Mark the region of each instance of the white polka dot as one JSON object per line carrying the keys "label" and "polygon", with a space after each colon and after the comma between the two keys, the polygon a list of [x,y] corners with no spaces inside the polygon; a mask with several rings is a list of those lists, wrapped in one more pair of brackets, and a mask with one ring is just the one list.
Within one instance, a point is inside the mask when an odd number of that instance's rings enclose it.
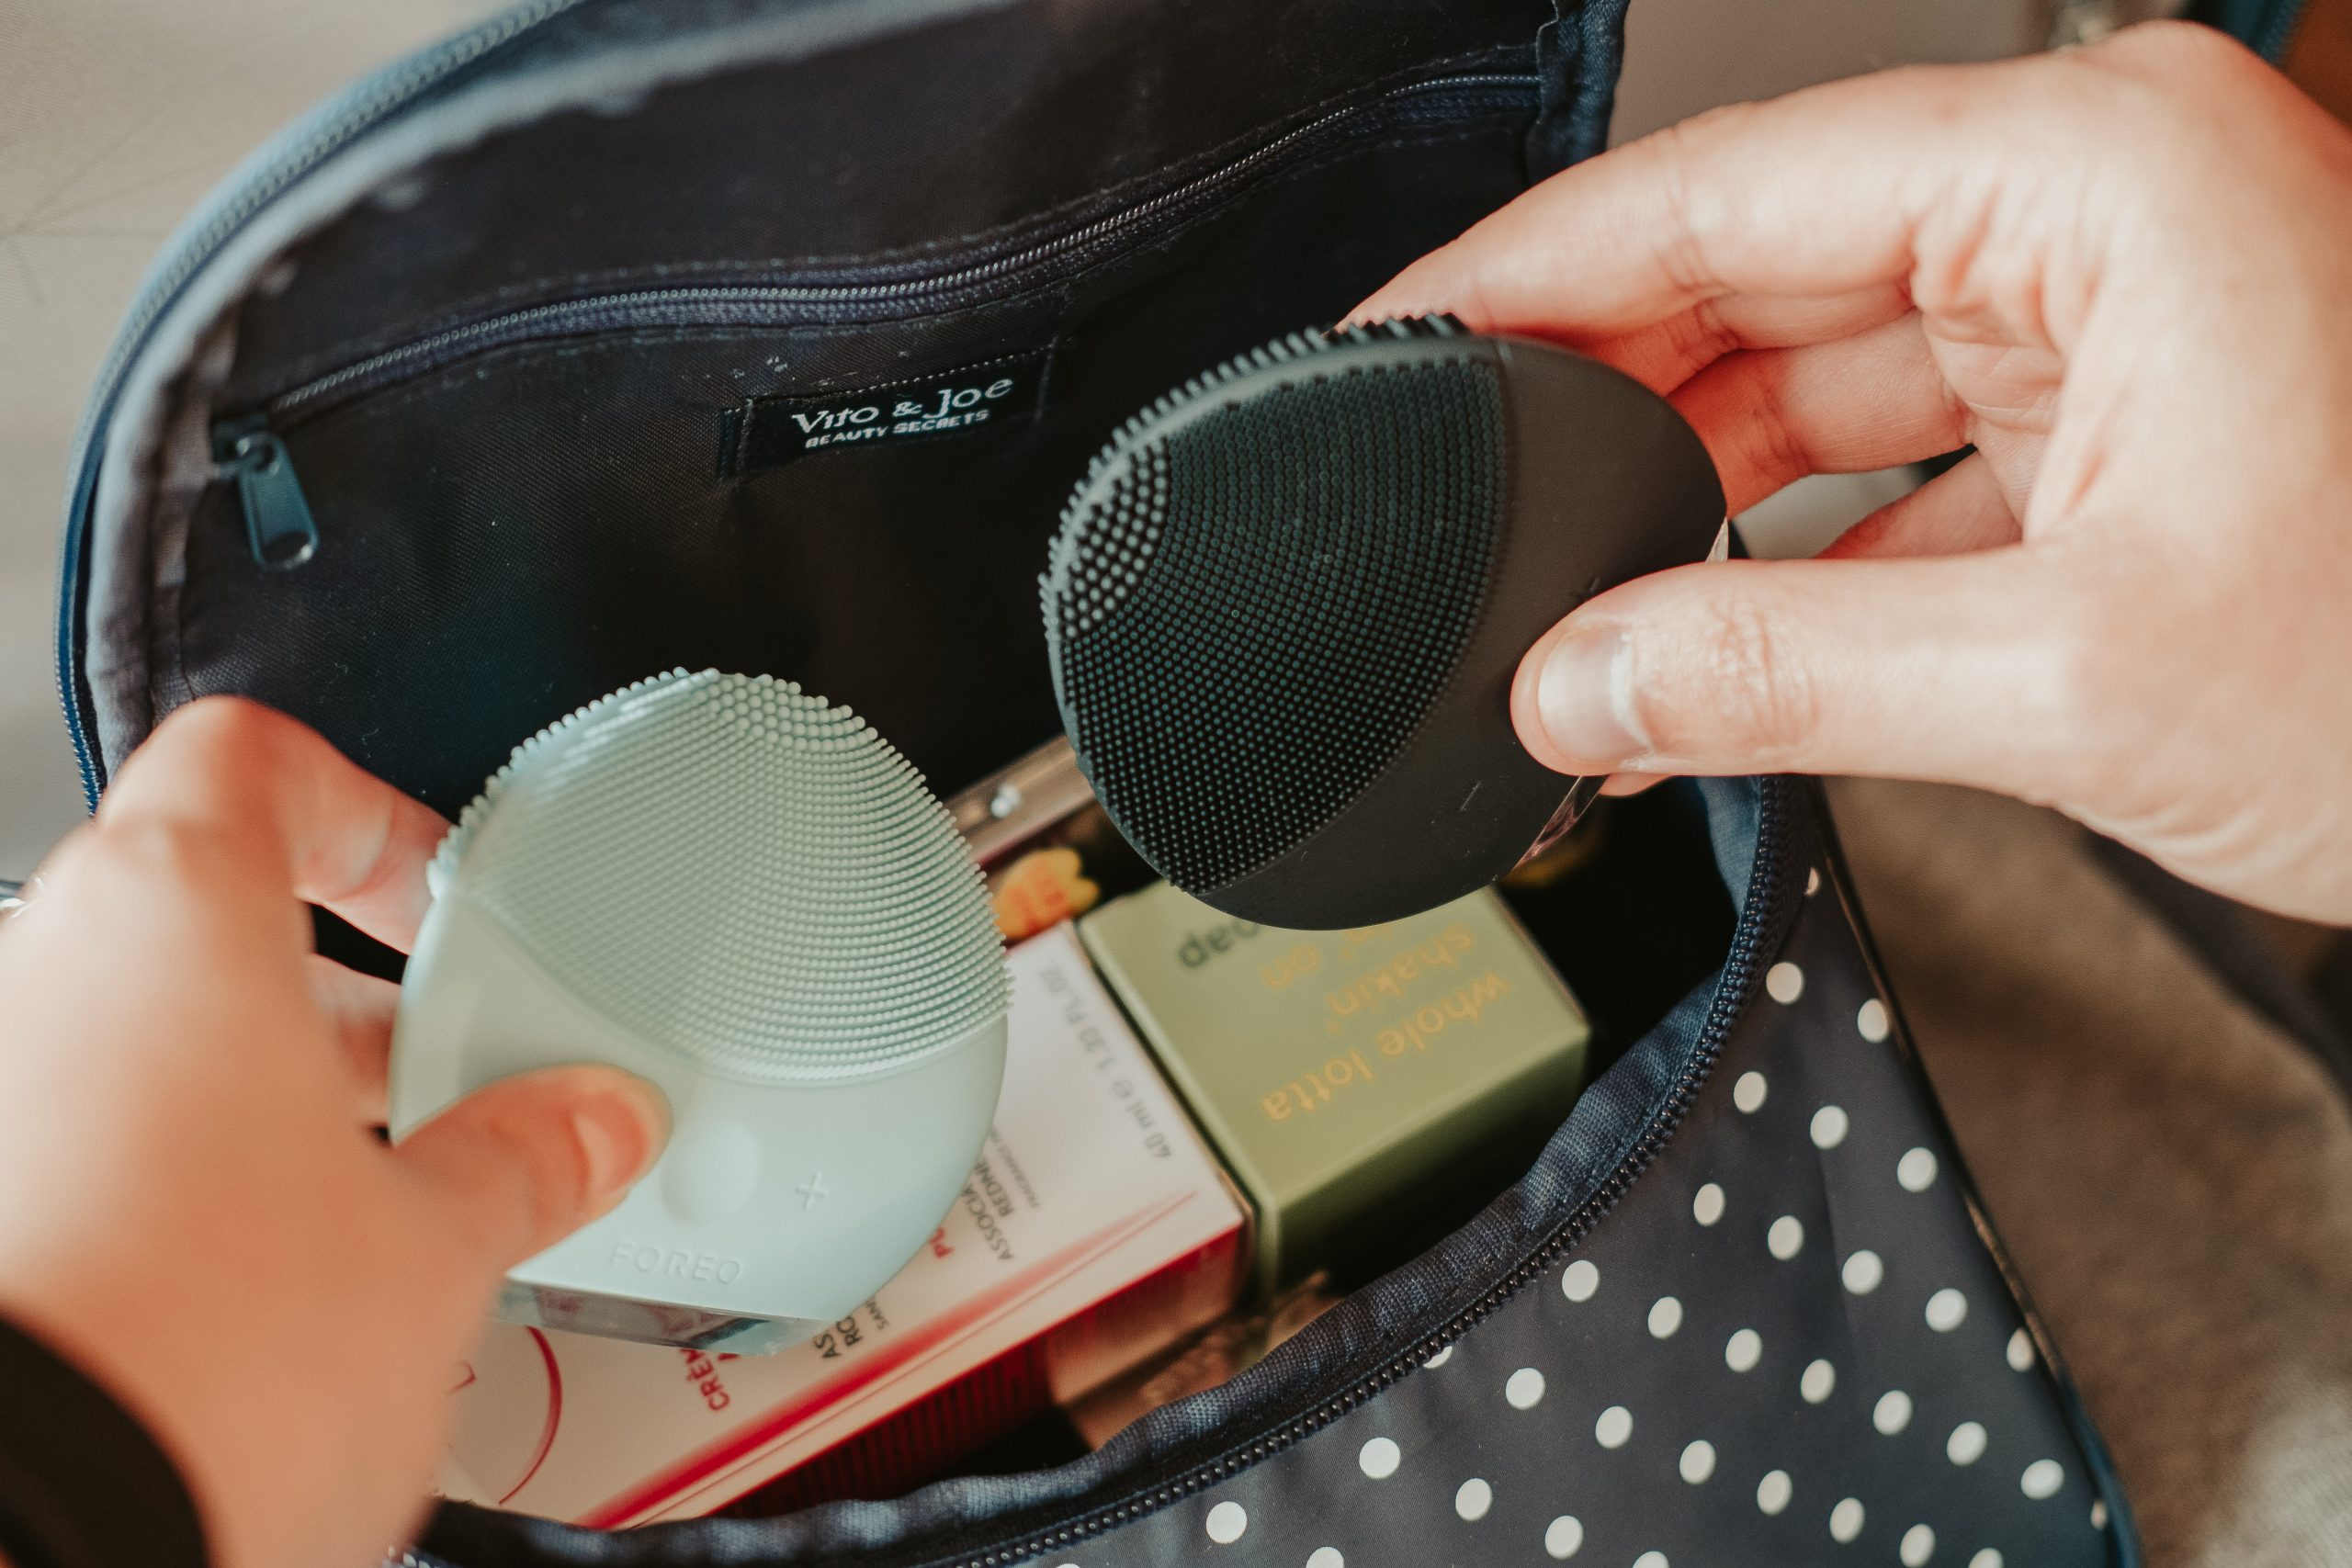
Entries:
{"label": "white polka dot", "polygon": [[1792,1215],[1783,1215],[1773,1222],[1767,1234],[1768,1248],[1774,1258],[1783,1261],[1793,1259],[1802,1249],[1804,1236],[1803,1224]]}
{"label": "white polka dot", "polygon": [[1792,962],[1783,961],[1775,964],[1768,970],[1765,979],[1766,990],[1772,999],[1784,1005],[1795,1003],[1802,995],[1805,978],[1801,968]]}
{"label": "white polka dot", "polygon": [[1716,1455],[1713,1445],[1704,1439],[1697,1439],[1686,1446],[1679,1458],[1679,1468],[1681,1477],[1686,1483],[1695,1485],[1702,1483],[1712,1477],[1716,1464]]}
{"label": "white polka dot", "polygon": [[1988,1445],[1988,1436],[1984,1426],[1973,1421],[1966,1421],[1954,1427],[1946,1442],[1947,1458],[1954,1464],[1963,1466],[1971,1465],[1983,1456]]}
{"label": "white polka dot", "polygon": [[1506,1382],[1505,1399],[1513,1408],[1524,1411],[1532,1408],[1542,1400],[1545,1390],[1545,1380],[1541,1371],[1533,1368],[1521,1368],[1513,1373]]}
{"label": "white polka dot", "polygon": [[1804,1370],[1800,1381],[1800,1393],[1807,1404],[1821,1404],[1830,1397],[1836,1386],[1837,1375],[1834,1367],[1826,1359],[1815,1359]]}
{"label": "white polka dot", "polygon": [[1345,1568],[1345,1561],[1342,1553],[1334,1547],[1325,1546],[1319,1548],[1307,1558],[1305,1568]]}
{"label": "white polka dot", "polygon": [[1248,1519],[1245,1510],[1237,1503],[1227,1501],[1217,1504],[1209,1510],[1206,1518],[1206,1532],[1211,1540],[1217,1544],[1229,1544],[1239,1540],[1247,1529]]}
{"label": "white polka dot", "polygon": [[2020,1489],[2028,1498],[2035,1500],[2046,1499],[2059,1491],[2065,1478],[2063,1467],[2053,1460],[2042,1459],[2027,1466],[2020,1478]]}
{"label": "white polka dot", "polygon": [[1754,1330],[1743,1328],[1731,1336],[1725,1346],[1724,1359],[1728,1368],[1738,1374],[1749,1371],[1758,1363],[1762,1351],[1761,1337]]}
{"label": "white polka dot", "polygon": [[1934,1292],[1926,1303],[1925,1321],[1931,1329],[1939,1333],[1948,1333],[1961,1325],[1966,1318],[1968,1308],[1965,1295],[1955,1288],[1944,1288]]}
{"label": "white polka dot", "polygon": [[1932,1557],[1935,1547],[1935,1536],[1931,1528],[1923,1523],[1912,1526],[1900,1540],[1899,1559],[1905,1568],[1924,1568]]}
{"label": "white polka dot", "polygon": [[1734,1102],[1737,1110],[1744,1113],[1753,1113],[1764,1104],[1769,1091],[1768,1082],[1760,1072],[1749,1071],[1740,1075],[1734,1087]]}
{"label": "white polka dot", "polygon": [[1808,868],[1805,890],[1805,897],[1812,897],[1817,893],[1821,883],[1819,868]]}
{"label": "white polka dot", "polygon": [[1449,1361],[1453,1352],[1453,1347],[1450,1345],[1442,1348],[1426,1359],[1422,1364],[1424,1370],[1435,1370],[1442,1367]]}
{"label": "white polka dot", "polygon": [[1564,1561],[1574,1556],[1583,1544],[1584,1530],[1579,1520],[1574,1516],[1563,1515],[1554,1519],[1546,1529],[1544,1539],[1544,1550],[1553,1559]]}
{"label": "white polka dot", "polygon": [[1896,1168],[1896,1180],[1905,1190],[1916,1193],[1924,1191],[1934,1183],[1939,1171],[1939,1163],[1935,1155],[1926,1147],[1914,1147],[1902,1156]]}
{"label": "white polka dot", "polygon": [[1858,1537],[1864,1524],[1865,1515],[1863,1505],[1857,1499],[1849,1496],[1838,1503],[1830,1513],[1829,1531],[1833,1540],[1841,1544],[1849,1543]]}
{"label": "white polka dot", "polygon": [[2107,1528],[2109,1521],[2109,1511],[2104,1500],[2095,1500],[2090,1510],[2090,1520],[2094,1529],[2103,1530]]}
{"label": "white polka dot", "polygon": [[1654,1550],[1644,1552],[1634,1560],[1632,1568],[1669,1568],[1668,1559],[1662,1552]]}
{"label": "white polka dot", "polygon": [[1623,1447],[1629,1438],[1633,1428],[1633,1418],[1629,1410],[1621,1405],[1612,1405],[1602,1412],[1596,1422],[1595,1438],[1602,1448],[1613,1450]]}
{"label": "white polka dot", "polygon": [[2021,1327],[2013,1333],[2007,1344],[2006,1359],[2008,1365],[2014,1371],[2026,1372],[2034,1365],[2035,1353],[2030,1334]]}
{"label": "white polka dot", "polygon": [[1815,1146],[1825,1151],[1836,1148],[1844,1141],[1849,1129],[1849,1118],[1843,1109],[1834,1104],[1827,1104],[1821,1107],[1812,1118],[1809,1129],[1811,1138]]}
{"label": "white polka dot", "polygon": [[1649,1311],[1646,1326],[1653,1337],[1659,1339],[1670,1338],[1679,1329],[1683,1320],[1683,1307],[1677,1298],[1670,1295],[1659,1297]]}
{"label": "white polka dot", "polygon": [[1857,1031],[1862,1039],[1872,1043],[1884,1042],[1890,1032],[1890,1020],[1888,1010],[1881,999],[1873,998],[1862,1003],[1858,1011],[1856,1021]]}
{"label": "white polka dot", "polygon": [[1724,1190],[1717,1183],[1710,1182],[1702,1186],[1694,1196],[1692,1206],[1693,1218],[1702,1226],[1713,1226],[1722,1218],[1725,1205]]}
{"label": "white polka dot", "polygon": [[1760,1481],[1757,1490],[1757,1503],[1760,1511],[1770,1516],[1777,1516],[1786,1508],[1792,1495],[1792,1483],[1786,1471],[1775,1470],[1768,1472]]}
{"label": "white polka dot", "polygon": [[1847,1291],[1857,1295],[1868,1295],[1883,1282],[1884,1275],[1883,1264],[1876,1253],[1868,1249],[1860,1249],[1849,1255],[1841,1270],[1841,1277]]}
{"label": "white polka dot", "polygon": [[1375,1437],[1363,1443],[1359,1454],[1359,1465],[1364,1476],[1375,1480],[1385,1479],[1396,1473],[1401,1462],[1401,1450],[1396,1441],[1386,1437]]}
{"label": "white polka dot", "polygon": [[1970,1559],[1968,1568],[2004,1568],[2004,1559],[2001,1551],[1992,1548],[1985,1548],[1981,1550]]}
{"label": "white polka dot", "polygon": [[1897,1435],[1908,1427],[1913,1414],[1913,1402],[1906,1393],[1899,1389],[1889,1391],[1881,1396],[1873,1409],[1872,1424],[1881,1434],[1889,1436]]}
{"label": "white polka dot", "polygon": [[1568,1265],[1562,1277],[1562,1291],[1566,1299],[1573,1303],[1582,1303],[1590,1300],[1599,1286],[1599,1271],[1596,1265],[1587,1259],[1578,1259]]}
{"label": "white polka dot", "polygon": [[1459,1517],[1467,1522],[1476,1522],[1485,1517],[1492,1506],[1493,1496],[1491,1485],[1484,1479],[1473,1478],[1463,1483],[1457,1491],[1454,1500],[1454,1508]]}

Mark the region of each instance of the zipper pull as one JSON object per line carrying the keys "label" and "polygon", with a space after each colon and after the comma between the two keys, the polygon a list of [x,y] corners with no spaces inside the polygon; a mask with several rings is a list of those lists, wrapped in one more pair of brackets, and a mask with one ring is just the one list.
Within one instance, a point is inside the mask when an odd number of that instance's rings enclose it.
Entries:
{"label": "zipper pull", "polygon": [[237,482],[249,546],[254,560],[266,570],[291,570],[311,559],[319,542],[319,530],[283,441],[258,418],[215,428],[213,452],[224,476]]}

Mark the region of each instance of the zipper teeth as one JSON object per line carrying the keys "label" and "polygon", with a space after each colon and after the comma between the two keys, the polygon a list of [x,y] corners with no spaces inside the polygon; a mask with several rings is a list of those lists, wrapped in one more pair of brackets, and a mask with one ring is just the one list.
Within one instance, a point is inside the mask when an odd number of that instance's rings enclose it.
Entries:
{"label": "zipper teeth", "polygon": [[438,82],[585,0],[525,0],[499,17],[361,85],[287,147],[255,155],[268,160],[193,232],[174,243],[169,258],[141,288],[96,382],[74,446],[76,473],[62,553],[67,600],[61,604],[55,672],[58,696],[88,807],[95,810],[101,791],[97,765],[75,692],[74,632],[79,606],[72,597],[80,570],[81,536],[93,498],[81,477],[97,462],[96,444],[127,374],[153,328],[200,267],[263,207],[379,121]]}
{"label": "zipper teeth", "polygon": [[2286,55],[2294,45],[2310,7],[2307,0],[2284,0],[2268,25],[2253,42],[2265,58],[2277,64],[2283,64]]}
{"label": "zipper teeth", "polygon": [[[449,330],[379,353],[302,384],[269,401],[272,415],[287,415],[340,391],[471,346],[526,341],[543,326],[605,315],[697,305],[774,305],[844,304],[920,299],[1014,274],[1136,224],[1144,223],[1236,180],[1374,106],[1359,105],[1333,110],[1164,192],[1072,230],[1004,255],[940,272],[866,284],[744,285],[628,291],[537,306]],[[1375,102],[1383,106],[1423,96],[1486,87],[1527,87],[1532,77],[1489,73],[1445,77],[1395,89]]]}
{"label": "zipper teeth", "polygon": [[969,1558],[950,1561],[951,1568],[996,1568],[1070,1545],[1168,1506],[1290,1448],[1388,1388],[1501,1306],[1584,1238],[1615,1205],[1679,1125],[1733,1027],[1755,992],[1758,958],[1782,905],[1784,783],[1769,777],[1760,784],[1755,863],[1764,874],[1761,886],[1752,886],[1724,967],[1723,976],[1696,1044],[1663,1108],[1631,1151],[1549,1239],[1477,1301],[1434,1334],[1313,1411],[1165,1486],[1080,1520]]}

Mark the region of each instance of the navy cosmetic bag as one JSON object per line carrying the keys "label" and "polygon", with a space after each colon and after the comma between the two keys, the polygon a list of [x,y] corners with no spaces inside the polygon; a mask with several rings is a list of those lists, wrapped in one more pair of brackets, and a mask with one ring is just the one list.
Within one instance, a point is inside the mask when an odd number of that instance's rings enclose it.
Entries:
{"label": "navy cosmetic bag", "polygon": [[[61,647],[67,715],[91,796],[164,714],[207,693],[248,694],[314,724],[360,763],[449,812],[523,737],[605,691],[672,666],[777,672],[854,706],[950,793],[1055,733],[1035,583],[1066,492],[1125,417],[1204,367],[1348,307],[1401,266],[1603,141],[1623,30],[1615,0],[534,0],[365,81],[266,147],[188,222],[142,291],[90,407],[70,502]],[[1703,884],[1702,959],[1650,1001],[1533,1167],[1428,1253],[1363,1287],[1252,1371],[1143,1419],[1099,1453],[1053,1468],[948,1479],[905,1497],[605,1534],[458,1506],[441,1509],[406,1561],[448,1568],[571,1564],[1133,1564],[1186,1560],[1290,1568],[1572,1562],[1625,1568],[1839,1563],[2050,1568],[2136,1562],[2131,1522],[2098,1442],[1979,1208],[1876,966],[1814,786],[1768,777],[1670,787],[1646,807]],[[926,428],[858,443],[810,439],[869,393],[944,412]],[[1637,949],[1652,919],[1630,907],[1603,919]],[[990,417],[947,419],[977,388]]]}

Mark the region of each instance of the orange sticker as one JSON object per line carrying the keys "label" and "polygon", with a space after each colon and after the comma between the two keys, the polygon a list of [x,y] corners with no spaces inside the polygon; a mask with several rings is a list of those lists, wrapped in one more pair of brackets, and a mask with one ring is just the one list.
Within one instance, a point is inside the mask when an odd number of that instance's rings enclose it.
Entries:
{"label": "orange sticker", "polygon": [[1100,898],[1099,886],[1082,874],[1080,852],[1065,846],[1035,851],[1019,858],[994,879],[993,900],[998,926],[1007,941],[1018,942],[1093,908]]}

